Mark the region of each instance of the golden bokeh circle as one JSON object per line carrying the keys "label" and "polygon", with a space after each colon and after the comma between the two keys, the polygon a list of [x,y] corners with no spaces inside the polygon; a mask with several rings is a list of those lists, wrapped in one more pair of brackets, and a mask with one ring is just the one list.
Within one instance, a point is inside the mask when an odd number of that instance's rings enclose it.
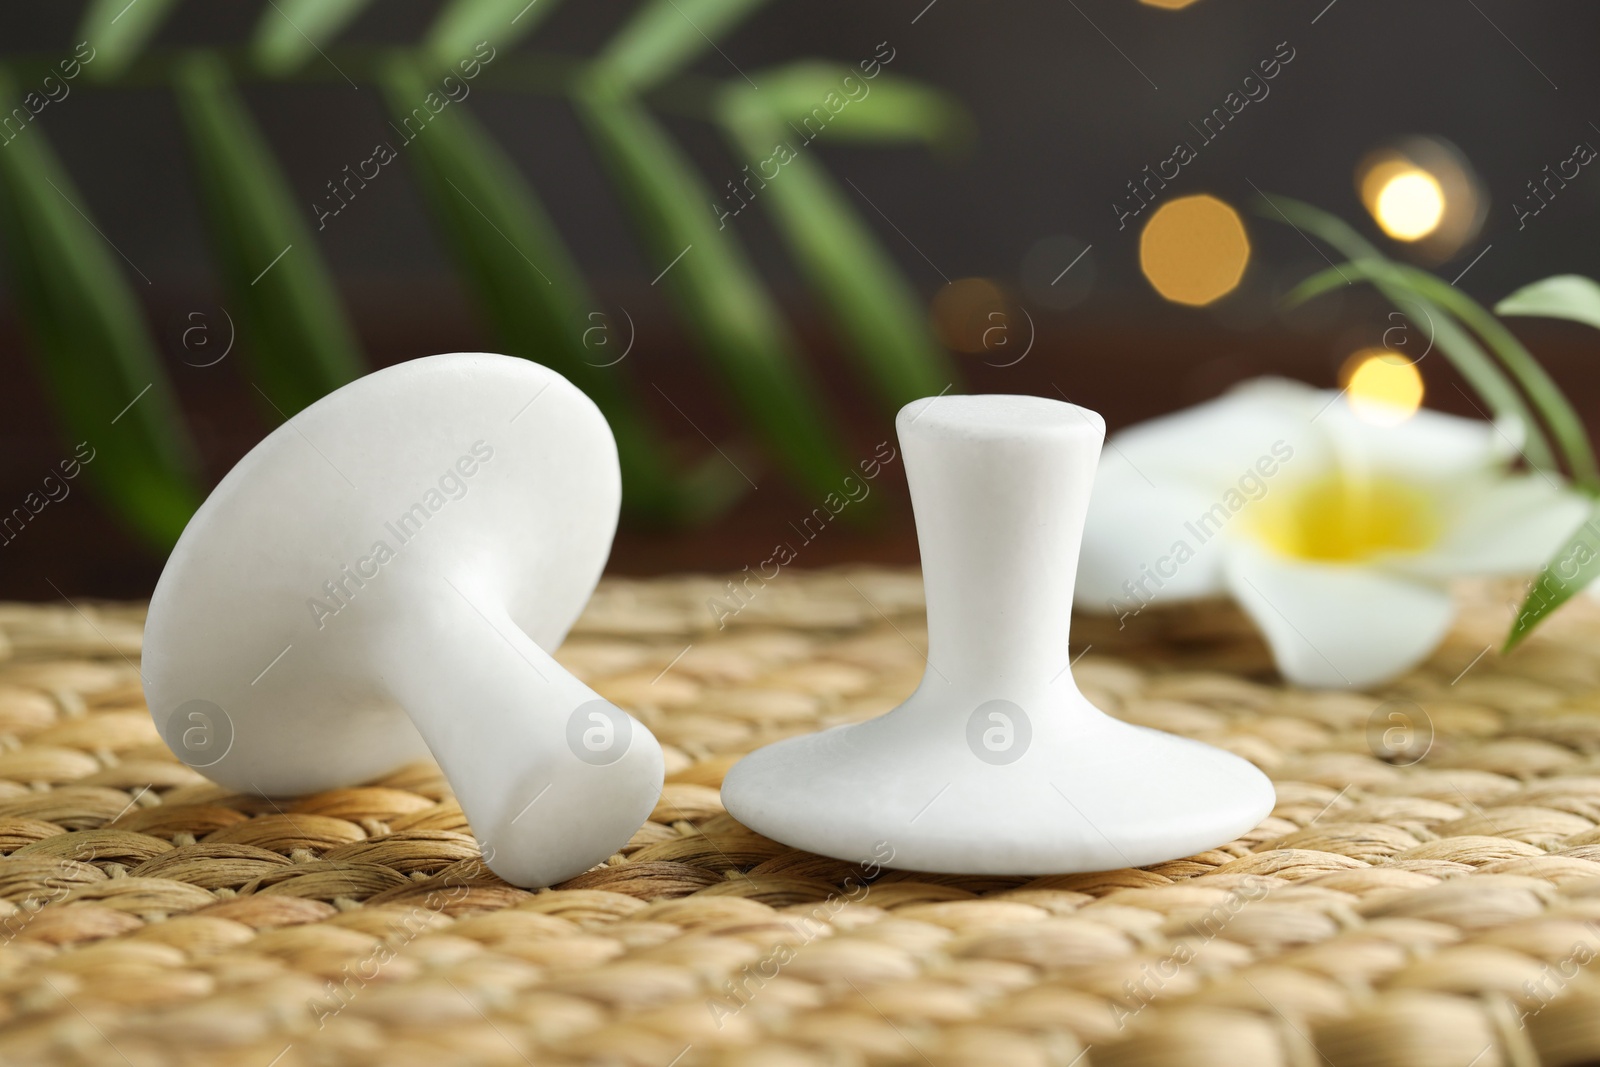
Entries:
{"label": "golden bokeh circle", "polygon": [[1411,258],[1437,263],[1447,261],[1463,250],[1480,231],[1487,214],[1487,192],[1462,151],[1440,137],[1413,135],[1379,146],[1362,157],[1355,170],[1355,186],[1365,208],[1387,237],[1408,245]]}
{"label": "golden bokeh circle", "polygon": [[1365,421],[1382,426],[1396,425],[1410,418],[1420,409],[1425,391],[1423,380],[1415,362],[1398,353],[1385,349],[1363,349],[1352,354],[1341,367],[1340,380],[1346,391],[1347,402],[1354,413]]}
{"label": "golden bokeh circle", "polygon": [[1149,220],[1140,236],[1140,263],[1143,274],[1160,295],[1170,301],[1191,306],[1208,305],[1233,291],[1241,280],[1250,257],[1250,243],[1240,216],[1231,206],[1213,196],[1200,194],[1178,198],[1161,206]]}
{"label": "golden bokeh circle", "polygon": [[1446,197],[1440,182],[1429,171],[1404,163],[1394,163],[1373,168],[1362,182],[1362,193],[1370,212],[1387,235],[1397,240],[1412,242],[1421,240],[1437,232],[1446,212]]}
{"label": "golden bokeh circle", "polygon": [[941,341],[952,350],[968,354],[981,354],[1007,341],[1006,335],[1012,323],[1011,301],[1004,290],[989,278],[969,277],[954,280],[941,287],[934,296],[930,311],[933,326]]}

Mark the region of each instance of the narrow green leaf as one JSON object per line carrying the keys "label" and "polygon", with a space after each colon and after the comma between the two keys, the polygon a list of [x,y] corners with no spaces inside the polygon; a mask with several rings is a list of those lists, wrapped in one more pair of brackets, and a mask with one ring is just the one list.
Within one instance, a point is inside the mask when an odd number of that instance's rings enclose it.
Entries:
{"label": "narrow green leaf", "polygon": [[1557,275],[1533,283],[1518,290],[1498,303],[1494,309],[1496,313],[1505,316],[1536,316],[1566,319],[1600,328],[1600,283],[1580,275]]}
{"label": "narrow green leaf", "polygon": [[1590,494],[1600,491],[1600,474],[1584,424],[1559,387],[1525,346],[1496,318],[1464,292],[1425,271],[1409,266],[1397,265],[1401,278],[1421,294],[1436,301],[1488,344],[1511,374],[1541,416],[1561,450],[1575,483]]}
{"label": "narrow green leaf", "polygon": [[1539,624],[1574,595],[1600,578],[1600,503],[1587,519],[1574,533],[1535,579],[1521,607],[1505,642],[1504,651],[1509,651],[1531,634]]}
{"label": "narrow green leaf", "polygon": [[[164,550],[173,544],[202,497],[194,472],[193,451],[169,382],[113,249],[83,211],[84,201],[54,155],[41,129],[31,128],[0,149],[0,228],[5,234],[17,304],[33,342],[31,347],[69,440],[87,445],[87,474],[128,524],[151,544]],[[0,100],[14,100],[13,88],[0,71]],[[74,458],[69,447],[62,461]]]}
{"label": "narrow green leaf", "polygon": [[[968,113],[953,97],[926,84],[880,71],[871,76],[856,67],[824,61],[807,61],[751,72],[758,91],[742,80],[730,80],[719,105],[726,117],[730,109],[760,105],[781,124],[789,124],[782,139],[797,150],[825,133],[829,141],[906,142],[952,147],[969,139],[974,125]],[[764,157],[774,150],[770,143],[760,153]]]}
{"label": "narrow green leaf", "polygon": [[[182,62],[176,77],[177,96],[189,139],[202,200],[229,307],[237,317],[243,346],[258,386],[273,409],[286,419],[322,396],[361,375],[364,364],[353,331],[336,296],[335,285],[267,143],[237,95],[224,64],[216,56],[202,52]],[[365,184],[357,172],[349,171],[342,191],[350,193]]]}
{"label": "narrow green leaf", "polygon": [[1335,265],[1318,272],[1296,285],[1283,299],[1285,305],[1292,308],[1332,291],[1351,285],[1349,273],[1339,266]]}
{"label": "narrow green leaf", "polygon": [[1547,437],[1522,397],[1474,338],[1442,307],[1401,283],[1386,281],[1375,285],[1399,310],[1420,309],[1432,331],[1432,340],[1485,402],[1495,418],[1514,418],[1523,432],[1522,453],[1530,466],[1538,470],[1555,472],[1558,468]]}
{"label": "narrow green leaf", "polygon": [[347,26],[370,4],[371,0],[272,0],[261,11],[251,43],[252,53],[259,68],[270,75],[283,76],[292,73],[317,54],[320,49]]}
{"label": "narrow green leaf", "polygon": [[121,74],[137,57],[150,38],[170,14],[176,0],[91,0],[79,25],[78,36],[96,50],[92,61],[84,66],[85,75],[92,81],[109,81]]}
{"label": "narrow green leaf", "polygon": [[1269,197],[1262,193],[1257,209],[1260,216],[1311,231],[1352,259],[1362,259],[1387,261],[1379,250],[1339,217],[1293,198],[1282,196]]}
{"label": "narrow green leaf", "polygon": [[1285,298],[1291,306],[1348,283],[1350,273],[1372,281],[1387,270],[1397,272],[1399,279],[1422,296],[1435,301],[1486,342],[1512,374],[1556,439],[1577,487],[1592,494],[1600,493],[1600,475],[1585,426],[1559,387],[1522,343],[1500,322],[1459,289],[1420,269],[1391,263],[1386,267],[1369,260],[1357,260],[1322,271],[1302,282]]}
{"label": "narrow green leaf", "polygon": [[716,39],[764,4],[767,0],[644,0],[634,16],[617,32],[595,60],[592,71],[597,84],[614,91],[643,92],[675,74],[709,50],[717,49]]}
{"label": "narrow green leaf", "polygon": [[1490,408],[1494,416],[1515,418],[1524,432],[1523,454],[1534,469],[1556,470],[1555,458],[1545,435],[1528,406],[1505,373],[1462,325],[1434,300],[1418,291],[1407,276],[1340,218],[1288,197],[1263,197],[1259,213],[1266,218],[1280,219],[1322,238],[1352,260],[1372,284],[1402,312],[1421,311],[1431,332],[1431,339]]}
{"label": "narrow green leaf", "polygon": [[[700,475],[686,480],[670,463],[660,435],[625,383],[618,363],[632,340],[627,326],[606,316],[533,189],[466,110],[451,106],[404,144],[441,232],[507,351],[548,365],[578,385],[601,409],[616,436],[623,475],[624,505],[637,517],[664,523],[701,521],[726,508],[748,488],[744,478],[719,456]],[[399,60],[385,72],[384,87],[394,114],[408,117],[431,88],[416,67]]]}
{"label": "narrow green leaf", "polygon": [[742,213],[745,194],[761,202],[769,212],[811,287],[818,293],[843,338],[872,376],[881,395],[894,410],[915,399],[946,391],[959,379],[954,364],[931,332],[924,305],[823,168],[803,147],[784,144],[789,129],[765,104],[765,92],[755,94],[740,85],[723,96],[719,114],[737,153],[752,161],[747,171],[753,177],[736,196],[726,198],[722,225],[730,225],[733,214]]}
{"label": "narrow green leaf", "polygon": [[848,466],[839,452],[839,438],[824,410],[817,387],[798,358],[798,346],[733,234],[715,223],[714,198],[665,131],[632,98],[619,98],[592,84],[577,93],[578,109],[661,273],[656,280],[672,291],[702,350],[710,357],[741,413],[749,420],[797,483],[820,493],[836,492]]}
{"label": "narrow green leaf", "polygon": [[530,32],[554,11],[561,0],[451,0],[440,12],[426,34],[423,45],[424,50],[438,67],[448,67],[474,57],[477,46],[486,42],[494,49],[510,46]]}

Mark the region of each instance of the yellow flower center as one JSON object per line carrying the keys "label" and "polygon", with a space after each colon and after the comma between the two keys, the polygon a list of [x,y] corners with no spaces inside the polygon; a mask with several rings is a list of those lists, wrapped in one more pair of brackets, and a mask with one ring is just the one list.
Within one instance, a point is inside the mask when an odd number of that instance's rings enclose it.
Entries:
{"label": "yellow flower center", "polygon": [[1324,562],[1354,562],[1385,554],[1417,552],[1433,545],[1441,528],[1433,501],[1421,490],[1391,478],[1353,476],[1347,472],[1334,472],[1298,484],[1275,489],[1246,509],[1251,529],[1261,542],[1285,557]]}

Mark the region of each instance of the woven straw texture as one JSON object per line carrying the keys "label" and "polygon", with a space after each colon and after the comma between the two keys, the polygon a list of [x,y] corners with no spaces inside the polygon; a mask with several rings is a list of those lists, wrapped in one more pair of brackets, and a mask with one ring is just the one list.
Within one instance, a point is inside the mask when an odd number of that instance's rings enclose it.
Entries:
{"label": "woven straw texture", "polygon": [[640,715],[667,749],[668,783],[652,818],[610,862],[550,891],[517,890],[489,875],[437,769],[418,765],[358,788],[278,801],[229,794],[175,760],[159,740],[143,704],[137,671],[142,608],[118,605],[0,606],[0,1063],[297,1065],[595,1063],[663,1067],[697,1064],[1164,1065],[1567,1065],[1600,1060],[1600,860],[1600,607],[1582,597],[1512,657],[1485,650],[1504,632],[1511,589],[1472,587],[1457,629],[1430,662],[1383,693],[1307,693],[1277,683],[1262,647],[1235,613],[1217,606],[1142,615],[1121,632],[1103,620],[1078,620],[1079,686],[1112,714],[1228,747],[1268,770],[1279,790],[1275,814],[1246,837],[1201,855],[1136,870],[1029,879],[888,872],[863,884],[849,865],[790,850],[740,827],[720,807],[717,784],[737,756],[772,739],[881,713],[912,691],[925,665],[920,581],[911,571],[854,570],[783,574],[718,630],[706,602],[726,587],[708,577],[605,583],[559,657],[606,696]]}

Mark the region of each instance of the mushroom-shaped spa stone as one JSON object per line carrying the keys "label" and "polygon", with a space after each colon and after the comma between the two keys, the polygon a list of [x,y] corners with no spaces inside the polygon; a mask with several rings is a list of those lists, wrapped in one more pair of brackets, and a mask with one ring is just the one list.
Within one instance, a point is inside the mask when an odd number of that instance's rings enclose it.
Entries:
{"label": "mushroom-shaped spa stone", "polygon": [[615,442],[599,409],[564,377],[529,361],[492,354],[449,354],[402,363],[362,378],[307,407],[260,442],[228,473],[186,526],[157,584],[147,619],[142,670],[149,707],[163,738],[179,757],[225,787],[272,797],[360,784],[432,753],[444,771],[492,870],[515,884],[540,887],[577,874],[613,855],[645,820],[659,796],[664,770],[659,746],[646,728],[575,679],[551,657],[596,585],[611,546],[621,498]]}
{"label": "mushroom-shaped spa stone", "polygon": [[1105,428],[1098,413],[1037,397],[984,395],[926,398],[903,408],[896,420],[916,518],[925,582],[929,648],[924,678],[908,701],[878,718],[772,744],[741,760],[727,775],[721,792],[729,813],[755,831],[794,847],[854,862],[941,872],[1022,875],[1113,869],[1179,858],[1225,843],[1257,825],[1275,804],[1273,786],[1253,764],[1206,744],[1120,721],[1095,708],[1076,688],[1069,665],[1068,628],[1081,536]]}

